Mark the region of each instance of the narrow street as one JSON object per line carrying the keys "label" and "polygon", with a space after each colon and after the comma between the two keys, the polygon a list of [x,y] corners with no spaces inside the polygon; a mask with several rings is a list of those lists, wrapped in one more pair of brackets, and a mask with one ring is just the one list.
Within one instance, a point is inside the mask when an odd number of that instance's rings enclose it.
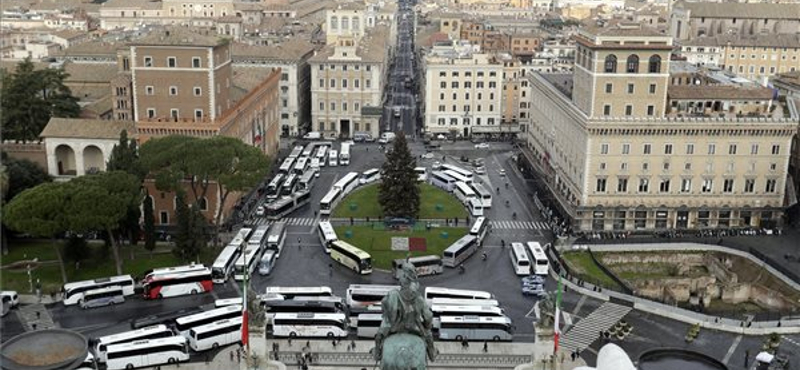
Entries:
{"label": "narrow street", "polygon": [[383,121],[385,125],[383,129],[396,132],[403,131],[408,138],[415,138],[418,130],[416,126],[418,110],[416,102],[418,78],[415,72],[416,70],[414,50],[414,21],[413,0],[399,0],[397,44],[395,52],[395,58],[390,68],[389,79],[386,90],[386,96]]}

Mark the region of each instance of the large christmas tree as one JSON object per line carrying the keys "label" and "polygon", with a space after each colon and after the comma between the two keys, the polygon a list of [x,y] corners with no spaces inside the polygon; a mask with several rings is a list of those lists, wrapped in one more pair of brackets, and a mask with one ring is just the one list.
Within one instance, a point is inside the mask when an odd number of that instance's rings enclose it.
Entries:
{"label": "large christmas tree", "polygon": [[379,190],[379,200],[385,217],[398,217],[415,219],[419,216],[420,204],[420,191],[417,180],[417,175],[414,170],[416,166],[416,162],[409,150],[406,139],[403,133],[398,133],[392,150],[387,153],[387,159],[383,166],[382,179]]}

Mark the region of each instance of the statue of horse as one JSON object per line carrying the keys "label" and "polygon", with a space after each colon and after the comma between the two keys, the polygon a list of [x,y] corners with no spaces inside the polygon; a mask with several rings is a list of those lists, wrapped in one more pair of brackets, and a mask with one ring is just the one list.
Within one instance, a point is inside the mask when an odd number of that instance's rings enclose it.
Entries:
{"label": "statue of horse", "polygon": [[389,335],[384,341],[384,350],[380,365],[380,370],[423,370],[427,368],[426,348],[426,344],[424,339],[416,335],[405,333]]}

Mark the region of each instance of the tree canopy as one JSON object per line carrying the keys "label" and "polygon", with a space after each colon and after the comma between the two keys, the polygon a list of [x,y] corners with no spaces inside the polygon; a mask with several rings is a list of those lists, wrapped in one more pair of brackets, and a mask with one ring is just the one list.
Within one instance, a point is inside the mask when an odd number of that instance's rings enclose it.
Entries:
{"label": "tree canopy", "polygon": [[2,158],[6,178],[4,198],[6,201],[11,199],[24,190],[33,187],[42,183],[51,181],[51,178],[45,170],[35,162],[25,159],[19,159],[10,157],[3,151]]}
{"label": "tree canopy", "polygon": [[29,57],[19,63],[14,73],[7,73],[2,76],[2,89],[0,93],[0,107],[3,113],[0,122],[2,126],[2,136],[6,139],[29,141],[36,140],[49,121],[51,117],[62,117],[71,118],[78,117],[81,110],[77,99],[72,95],[70,90],[64,83],[68,75],[63,68],[56,68],[36,69]]}
{"label": "tree canopy", "polygon": [[419,216],[420,204],[420,191],[417,181],[417,175],[414,170],[417,162],[411,154],[404,133],[398,133],[391,151],[386,154],[387,159],[382,168],[382,181],[379,186],[379,200],[385,217],[398,217],[415,219]]}

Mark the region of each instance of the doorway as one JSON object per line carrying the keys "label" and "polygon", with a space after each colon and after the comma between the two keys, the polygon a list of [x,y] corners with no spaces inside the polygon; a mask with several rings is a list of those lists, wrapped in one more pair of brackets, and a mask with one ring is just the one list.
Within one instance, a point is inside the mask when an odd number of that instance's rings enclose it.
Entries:
{"label": "doorway", "polygon": [[340,137],[346,138],[350,138],[351,136],[351,125],[350,120],[340,120],[340,128],[339,133],[340,131]]}

